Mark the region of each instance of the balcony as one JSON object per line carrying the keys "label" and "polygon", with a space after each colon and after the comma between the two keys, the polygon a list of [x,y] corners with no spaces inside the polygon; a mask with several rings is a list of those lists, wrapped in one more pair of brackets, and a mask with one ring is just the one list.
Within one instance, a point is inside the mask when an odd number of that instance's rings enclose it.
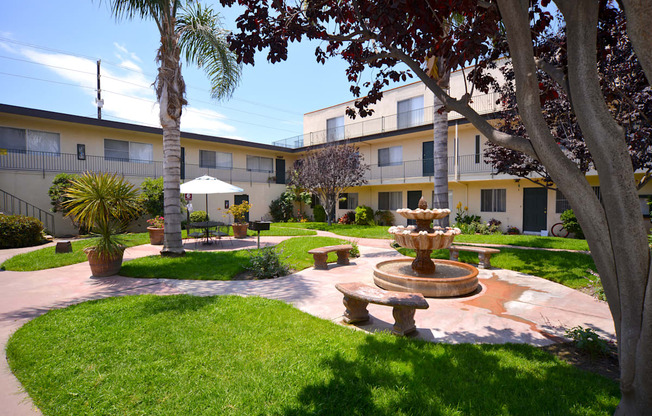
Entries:
{"label": "balcony", "polygon": [[[274,145],[293,149],[333,141],[332,137],[336,137],[340,140],[346,140],[369,135],[401,130],[407,128],[432,124],[435,108],[431,106],[413,111],[378,117],[373,116],[362,121],[346,124],[343,128],[339,126],[335,136],[333,129],[317,131],[273,142]],[[494,93],[472,96],[471,107],[480,114],[487,114],[502,110],[501,106],[496,104],[499,94]],[[448,117],[449,121],[463,118],[459,113],[451,112]]]}
{"label": "balcony", "polygon": [[[83,160],[79,160],[76,154],[36,152],[14,151],[8,150],[6,154],[0,154],[0,170],[29,171],[47,173],[82,173],[87,171],[116,173],[125,176],[145,178],[150,177],[154,178],[163,176],[163,162],[157,161],[107,159],[102,156],[88,156]],[[244,168],[210,168],[192,164],[186,164],[182,168],[182,178],[190,179],[205,175],[209,175],[228,182],[255,183],[275,183],[275,172],[250,171]]]}
{"label": "balcony", "polygon": [[[431,181],[434,174],[434,164],[432,159],[403,161],[402,163],[382,166],[377,164],[370,165],[370,169],[365,176],[369,184],[380,184],[403,183],[409,182],[416,183],[420,182]],[[460,155],[456,166],[454,156],[448,156],[448,168],[449,178],[457,176],[468,175],[478,175],[483,176],[496,174],[491,164],[485,163],[480,155]]]}

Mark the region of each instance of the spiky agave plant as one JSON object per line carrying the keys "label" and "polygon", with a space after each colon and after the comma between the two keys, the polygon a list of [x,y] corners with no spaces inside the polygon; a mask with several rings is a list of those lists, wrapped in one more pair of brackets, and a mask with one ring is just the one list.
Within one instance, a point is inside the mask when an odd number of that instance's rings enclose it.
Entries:
{"label": "spiky agave plant", "polygon": [[67,215],[72,216],[79,224],[83,225],[98,237],[96,244],[87,248],[95,252],[99,258],[111,258],[123,252],[125,247],[115,235],[125,229],[129,222],[137,217],[140,213],[142,208],[138,198],[138,191],[135,186],[116,174],[87,172],[72,182],[72,184],[65,195],[70,199],[65,202],[68,211]]}

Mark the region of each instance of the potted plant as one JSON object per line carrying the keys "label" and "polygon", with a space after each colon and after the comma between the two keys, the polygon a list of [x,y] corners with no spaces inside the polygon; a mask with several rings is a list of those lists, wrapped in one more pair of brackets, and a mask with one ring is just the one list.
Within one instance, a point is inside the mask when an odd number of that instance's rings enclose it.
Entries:
{"label": "potted plant", "polygon": [[508,226],[507,229],[507,234],[512,235],[516,235],[520,234],[520,232],[518,228],[514,226]]}
{"label": "potted plant", "polygon": [[118,273],[121,267],[125,247],[115,235],[124,230],[130,221],[134,219],[140,214],[141,208],[138,198],[138,191],[132,184],[116,174],[87,172],[73,182],[65,196],[70,199],[65,202],[68,211],[67,215],[71,216],[80,224],[84,226],[98,237],[93,244],[85,249],[91,269],[92,275],[98,277],[110,276]]}
{"label": "potted plant", "polygon": [[248,201],[245,201],[240,204],[233,205],[226,211],[234,217],[234,222],[232,225],[234,236],[236,238],[243,238],[247,237],[247,231],[248,225],[245,219],[247,214],[250,210],[251,206]]}
{"label": "potted plant", "polygon": [[146,220],[149,225],[147,228],[149,235],[151,245],[163,245],[164,241],[164,216],[155,216],[154,218]]}

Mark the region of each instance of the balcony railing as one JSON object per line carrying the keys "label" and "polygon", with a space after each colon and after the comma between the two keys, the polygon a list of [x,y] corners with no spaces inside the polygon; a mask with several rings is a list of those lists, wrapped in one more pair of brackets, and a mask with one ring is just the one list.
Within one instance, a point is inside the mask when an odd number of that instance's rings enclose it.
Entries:
{"label": "balcony railing", "polygon": [[[163,175],[163,162],[157,161],[127,160],[112,160],[99,156],[87,156],[85,160],[78,160],[76,154],[33,153],[22,151],[17,152],[9,151],[4,155],[0,155],[0,170],[20,170],[24,171],[81,173],[88,171],[117,173],[124,176],[156,178]],[[431,158],[405,161],[388,165],[370,164],[370,169],[365,176],[368,181],[404,180],[411,178],[421,178],[434,176],[434,162]],[[245,183],[276,183],[276,172],[254,171],[241,168],[228,168],[204,167],[193,164],[185,164],[182,170],[182,179],[191,179],[204,175],[209,175],[230,183],[236,182]],[[477,174],[493,174],[494,170],[490,164],[485,163],[481,155],[460,155],[456,164],[453,156],[448,157],[448,169],[449,175]]]}
{"label": "balcony railing", "polygon": [[[430,177],[434,175],[434,163],[433,159],[422,159],[420,160],[412,160],[390,165],[370,165],[370,168],[365,177],[369,182],[404,181],[411,179],[421,180],[426,177]],[[458,159],[457,169],[455,165],[455,159],[452,155],[448,157],[448,172],[449,176],[469,174],[494,174],[495,172],[492,166],[484,161],[480,154],[478,160],[475,155],[460,155]]]}
{"label": "balcony railing", "polygon": [[[312,132],[273,142],[273,145],[290,148],[296,148],[333,141],[334,137],[340,140],[347,140],[368,135],[400,130],[407,128],[432,124],[435,108],[431,106],[413,111],[378,117],[372,117],[359,122],[347,124],[343,127],[338,127],[336,132],[332,129]],[[499,95],[495,93],[473,96],[470,106],[480,114],[485,114],[499,111],[501,107],[495,103]],[[448,120],[453,120],[463,118],[459,113],[451,112]]]}
{"label": "balcony railing", "polygon": [[[84,160],[79,160],[76,154],[16,151],[8,150],[6,154],[0,154],[0,170],[10,170],[67,173],[82,173],[87,171],[116,173],[124,176],[139,177],[150,177],[154,178],[163,176],[163,162],[157,161],[107,159],[101,156],[93,156],[87,155]],[[198,165],[185,163],[182,169],[182,179],[191,179],[204,175],[209,175],[228,182],[272,183],[276,183],[276,172],[254,171],[241,168],[219,168],[203,167]]]}

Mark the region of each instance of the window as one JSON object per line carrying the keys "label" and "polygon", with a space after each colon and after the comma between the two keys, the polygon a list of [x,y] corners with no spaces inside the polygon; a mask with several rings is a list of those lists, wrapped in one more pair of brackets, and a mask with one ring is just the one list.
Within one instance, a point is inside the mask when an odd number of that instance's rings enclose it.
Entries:
{"label": "window", "polygon": [[32,130],[19,129],[6,127],[0,127],[0,148],[6,149],[10,151],[25,152],[25,151],[34,152],[42,152],[60,154],[60,135],[55,133]]}
{"label": "window", "polygon": [[273,165],[273,159],[271,158],[257,156],[253,156],[247,155],[247,171],[266,172],[274,172]]}
{"label": "window", "polygon": [[481,153],[480,155],[481,150],[480,135],[476,135],[475,138],[475,158],[474,162],[477,164],[479,164],[481,160]]}
{"label": "window", "polygon": [[232,161],[232,153],[217,152],[213,151],[200,150],[200,167],[207,168],[232,169],[233,166]]}
{"label": "window", "polygon": [[339,117],[331,118],[327,120],[327,141],[329,142],[343,140],[344,138],[344,115]]}
{"label": "window", "polygon": [[556,208],[555,212],[560,214],[567,210],[571,208],[570,204],[561,191],[557,190],[556,193]]}
{"label": "window", "polygon": [[125,141],[121,140],[108,139],[104,139],[104,155],[106,160],[114,160],[138,163],[151,163],[153,160],[153,145],[151,144]]}
{"label": "window", "polygon": [[399,192],[378,192],[378,210],[396,210],[402,208],[402,192],[398,191]]}
{"label": "window", "polygon": [[341,193],[339,203],[339,209],[354,210],[358,205],[358,193]]}
{"label": "window", "polygon": [[399,101],[397,104],[397,128],[400,129],[411,127],[423,124],[424,118],[424,96],[418,96],[405,100]]}
{"label": "window", "polygon": [[393,146],[395,147],[383,148],[378,150],[378,166],[388,166],[399,165],[403,162],[402,151],[402,146]]}
{"label": "window", "polygon": [[481,192],[481,212],[506,212],[506,189],[482,189]]}

